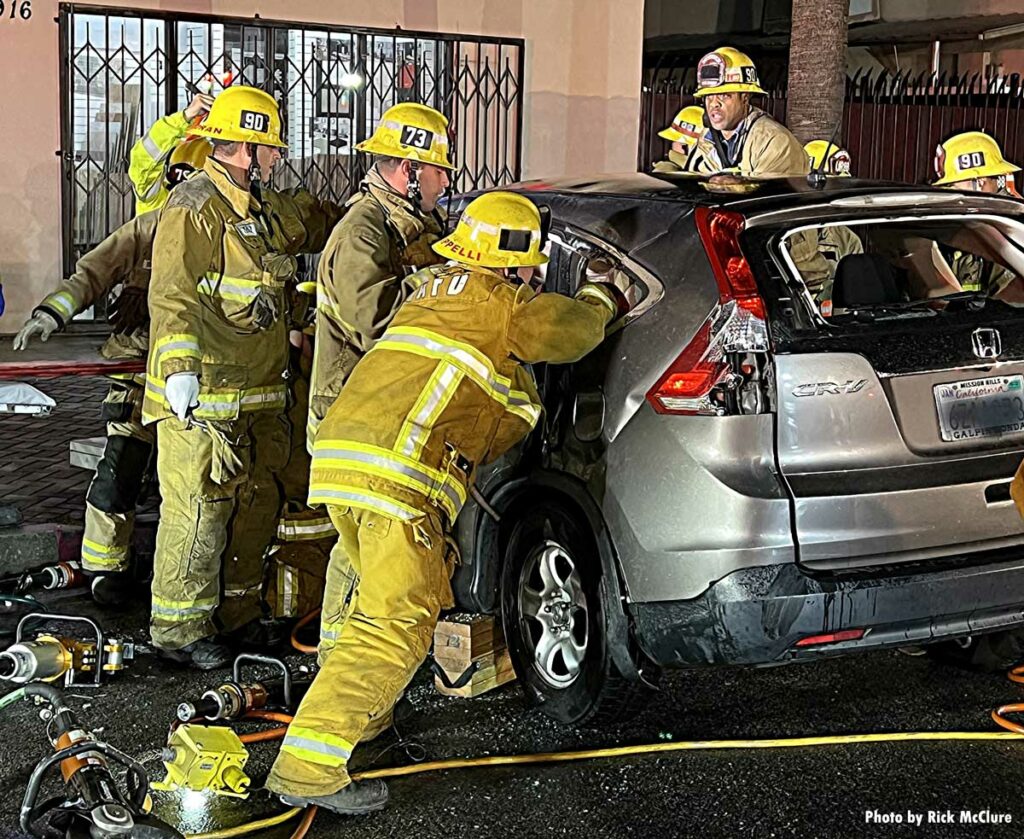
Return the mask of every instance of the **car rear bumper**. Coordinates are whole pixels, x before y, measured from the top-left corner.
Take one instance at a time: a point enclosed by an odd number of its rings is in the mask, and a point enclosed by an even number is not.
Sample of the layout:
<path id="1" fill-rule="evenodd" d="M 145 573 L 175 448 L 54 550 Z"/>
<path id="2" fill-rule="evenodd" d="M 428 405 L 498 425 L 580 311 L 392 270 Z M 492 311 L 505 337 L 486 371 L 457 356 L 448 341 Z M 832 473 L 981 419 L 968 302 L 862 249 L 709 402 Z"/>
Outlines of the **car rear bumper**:
<path id="1" fill-rule="evenodd" d="M 663 666 L 686 667 L 707 664 L 764 665 L 841 655 L 856 651 L 914 645 L 1024 625 L 1024 549 L 1020 558 L 1011 561 L 858 579 L 816 579 L 791 564 L 738 570 L 712 585 L 705 594 L 693 600 L 630 604 L 637 641 L 649 657 Z M 822 645 L 796 647 L 797 642 L 808 637 L 863 628 L 863 637 Z"/>

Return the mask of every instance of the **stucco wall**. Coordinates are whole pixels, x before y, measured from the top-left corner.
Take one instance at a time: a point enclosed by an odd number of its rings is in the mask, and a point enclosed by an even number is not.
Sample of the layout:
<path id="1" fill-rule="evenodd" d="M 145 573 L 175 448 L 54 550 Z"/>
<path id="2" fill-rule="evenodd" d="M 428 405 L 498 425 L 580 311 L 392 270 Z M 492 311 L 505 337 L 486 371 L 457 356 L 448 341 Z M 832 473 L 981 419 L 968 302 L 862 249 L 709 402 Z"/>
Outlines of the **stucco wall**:
<path id="1" fill-rule="evenodd" d="M 526 38 L 523 177 L 541 177 L 567 173 L 631 170 L 635 168 L 643 29 L 643 0 L 333 0 L 162 0 L 136 0 L 130 3 L 109 2 L 103 5 L 148 9 L 308 22 L 516 37 Z M 0 334 L 15 331 L 38 300 L 60 280 L 60 163 L 55 154 L 59 147 L 59 100 L 58 3 L 53 0 L 33 0 L 31 20 L 0 20 L 0 79 L 0 123 L 4 128 L 0 156 L 0 266 L 8 310 L 0 321 Z"/>

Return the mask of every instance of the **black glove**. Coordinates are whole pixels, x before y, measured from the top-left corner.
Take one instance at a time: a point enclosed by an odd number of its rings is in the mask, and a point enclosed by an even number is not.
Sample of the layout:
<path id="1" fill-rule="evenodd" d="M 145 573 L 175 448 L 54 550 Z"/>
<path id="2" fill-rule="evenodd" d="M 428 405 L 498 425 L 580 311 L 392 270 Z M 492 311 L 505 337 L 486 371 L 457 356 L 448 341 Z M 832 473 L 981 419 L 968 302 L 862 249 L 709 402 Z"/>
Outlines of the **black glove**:
<path id="1" fill-rule="evenodd" d="M 108 321 L 112 327 L 115 334 L 130 334 L 146 324 L 149 320 L 146 289 L 134 286 L 125 286 L 112 305 L 108 314 Z"/>

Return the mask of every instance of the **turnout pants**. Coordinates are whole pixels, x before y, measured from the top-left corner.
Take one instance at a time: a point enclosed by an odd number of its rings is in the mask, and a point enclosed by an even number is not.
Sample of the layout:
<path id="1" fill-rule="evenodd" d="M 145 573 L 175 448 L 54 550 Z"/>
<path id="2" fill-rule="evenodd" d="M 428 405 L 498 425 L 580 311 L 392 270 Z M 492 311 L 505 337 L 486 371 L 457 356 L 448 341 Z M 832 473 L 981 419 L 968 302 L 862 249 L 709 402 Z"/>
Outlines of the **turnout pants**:
<path id="1" fill-rule="evenodd" d="M 350 783 L 346 765 L 356 745 L 378 729 L 380 717 L 388 714 L 427 654 L 440 610 L 452 605 L 449 572 L 446 564 L 444 532 L 437 515 L 428 515 L 414 523 L 404 523 L 369 511 L 333 507 L 328 509 L 340 537 L 334 553 L 343 552 L 359 579 L 348 619 L 344 620 L 337 641 L 299 707 L 265 785 L 272 791 L 309 797 L 332 794 Z"/>
<path id="2" fill-rule="evenodd" d="M 276 476 L 288 458 L 289 435 L 286 417 L 273 411 L 259 411 L 242 415 L 235 421 L 198 424 L 170 418 L 158 422 L 158 470 L 162 499 L 156 545 L 152 594 L 151 636 L 155 646 L 174 650 L 222 631 L 232 631 L 261 616 L 261 588 L 266 550 L 274 537 L 282 500 Z"/>
<path id="3" fill-rule="evenodd" d="M 103 416 L 107 421 L 107 439 L 105 449 L 87 493 L 85 522 L 81 558 L 83 568 L 92 574 L 128 571 L 136 510 L 155 440 L 155 428 L 141 424 L 141 415 L 144 387 L 132 381 L 119 381 L 112 384 L 103 404 Z"/>

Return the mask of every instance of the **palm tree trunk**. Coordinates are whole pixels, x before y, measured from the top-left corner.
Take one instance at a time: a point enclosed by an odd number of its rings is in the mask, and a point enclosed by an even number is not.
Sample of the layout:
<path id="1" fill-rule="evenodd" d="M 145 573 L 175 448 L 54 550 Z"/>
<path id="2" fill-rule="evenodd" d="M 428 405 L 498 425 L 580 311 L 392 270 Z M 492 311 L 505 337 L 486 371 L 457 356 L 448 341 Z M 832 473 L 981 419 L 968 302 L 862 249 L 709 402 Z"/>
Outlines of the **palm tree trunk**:
<path id="1" fill-rule="evenodd" d="M 829 139 L 842 117 L 845 92 L 845 75 L 849 0 L 793 0 L 787 104 L 787 125 L 802 143 L 815 139 Z"/>

